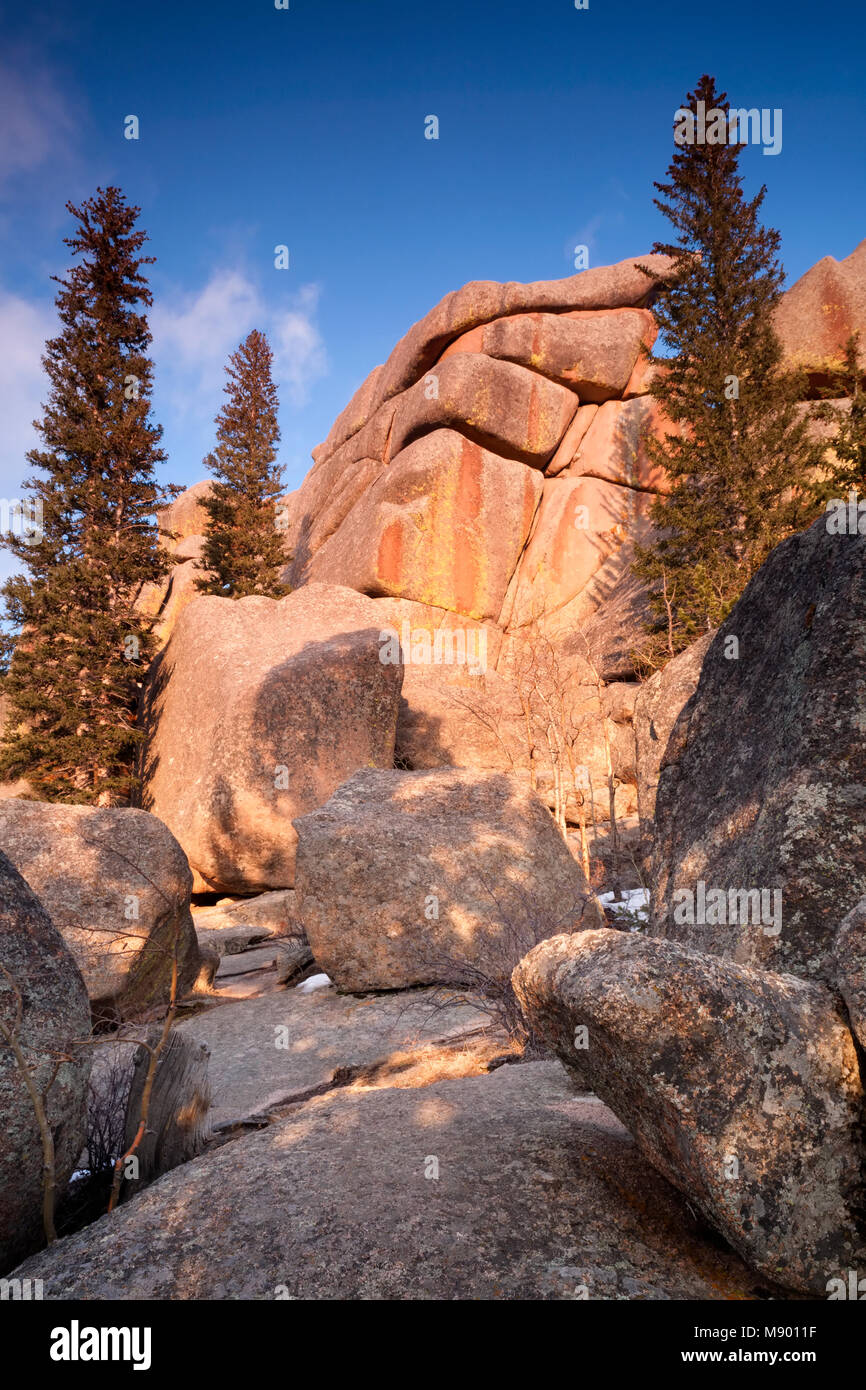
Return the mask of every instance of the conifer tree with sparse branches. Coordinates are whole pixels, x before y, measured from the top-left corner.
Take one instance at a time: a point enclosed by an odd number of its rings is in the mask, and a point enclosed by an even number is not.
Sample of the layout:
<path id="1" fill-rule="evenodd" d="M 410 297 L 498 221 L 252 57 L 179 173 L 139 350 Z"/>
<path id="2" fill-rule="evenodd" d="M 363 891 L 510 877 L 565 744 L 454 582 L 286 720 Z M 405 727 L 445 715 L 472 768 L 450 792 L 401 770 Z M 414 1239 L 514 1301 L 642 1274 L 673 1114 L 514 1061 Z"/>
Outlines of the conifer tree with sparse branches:
<path id="1" fill-rule="evenodd" d="M 147 233 L 135 227 L 140 209 L 128 205 L 120 188 L 108 187 L 68 210 L 78 225 L 65 241 L 75 261 L 64 277 L 55 276 L 60 333 L 47 342 L 42 362 L 51 388 L 37 429 L 43 444 L 26 455 L 35 472 L 24 486 L 29 526 L 2 539 L 24 568 L 4 584 L 7 662 L 2 688 L 9 704 L 0 760 L 0 777 L 26 778 L 39 798 L 74 803 L 117 804 L 134 795 L 136 751 L 143 737 L 136 718 L 142 679 L 152 652 L 151 621 L 135 607 L 143 585 L 167 572 L 154 512 L 170 494 L 156 483 L 155 467 L 166 458 L 160 446 L 161 430 L 151 419 L 152 362 L 147 354 L 151 339 L 146 313 L 153 299 L 143 268 L 155 260 L 141 254 Z"/>
<path id="2" fill-rule="evenodd" d="M 283 487 L 281 467 L 276 463 L 276 446 L 280 439 L 277 392 L 271 373 L 273 354 L 265 334 L 253 329 L 228 361 L 224 391 L 227 399 L 217 417 L 217 448 L 203 461 L 217 479 L 203 504 L 209 516 L 200 567 L 210 572 L 196 580 L 201 592 L 235 598 L 256 595 L 279 597 L 290 591 L 279 577 L 288 560 L 278 526 L 277 506 Z"/>
<path id="3" fill-rule="evenodd" d="M 637 549 L 635 571 L 649 585 L 653 615 L 646 649 L 649 665 L 659 665 L 725 618 L 747 583 L 779 541 L 816 514 L 808 496 L 808 475 L 816 460 L 805 419 L 797 406 L 799 380 L 783 368 L 781 348 L 773 326 L 773 311 L 781 295 L 784 274 L 778 259 L 780 235 L 759 222 L 766 189 L 746 199 L 739 168 L 741 146 L 733 141 L 727 95 L 716 91 L 714 79 L 704 75 L 680 111 L 724 111 L 724 121 L 707 125 L 705 142 L 689 138 L 683 122 L 666 182 L 654 184 L 660 196 L 653 201 L 674 228 L 675 240 L 651 248 L 672 258 L 671 270 L 662 277 L 653 307 L 660 329 L 659 343 L 671 356 L 649 356 L 657 368 L 649 389 L 669 424 L 666 437 L 646 439 L 649 456 L 665 473 L 670 493 L 658 495 L 651 513 L 657 531 L 651 543 Z"/>

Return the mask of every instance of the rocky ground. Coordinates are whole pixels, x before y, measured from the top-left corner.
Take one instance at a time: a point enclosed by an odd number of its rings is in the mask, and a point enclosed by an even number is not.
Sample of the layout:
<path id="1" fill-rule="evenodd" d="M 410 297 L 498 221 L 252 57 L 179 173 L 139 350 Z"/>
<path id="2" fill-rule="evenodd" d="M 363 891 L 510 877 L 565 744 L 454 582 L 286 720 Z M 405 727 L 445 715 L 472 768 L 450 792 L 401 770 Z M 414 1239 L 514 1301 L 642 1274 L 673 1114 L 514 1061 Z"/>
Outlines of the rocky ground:
<path id="1" fill-rule="evenodd" d="M 551 283 L 465 286 L 416 324 L 338 418 L 300 491 L 287 500 L 287 573 L 298 588 L 284 599 L 194 597 L 204 484 L 179 497 L 164 520 L 174 565 L 166 584 L 141 597 L 165 643 L 145 685 L 145 809 L 47 805 L 18 783 L 0 796 L 0 1271 L 43 1280 L 46 1299 L 757 1299 L 821 1297 L 865 1262 L 863 1047 L 866 1043 L 866 800 L 864 794 L 866 536 L 829 534 L 823 520 L 777 547 L 724 624 L 646 680 L 638 649 L 644 598 L 628 571 L 657 479 L 641 442 L 658 427 L 640 348 L 655 332 L 649 305 L 660 263 L 644 258 Z M 822 263 L 792 290 L 780 318 L 795 358 L 828 283 L 856 321 L 861 247 L 845 263 Z M 808 389 L 818 391 L 839 346 L 824 326 Z M 135 1159 L 107 1213 L 112 1162 L 122 1153 Z M 62 1237 L 42 1248 L 55 1207 Z"/>

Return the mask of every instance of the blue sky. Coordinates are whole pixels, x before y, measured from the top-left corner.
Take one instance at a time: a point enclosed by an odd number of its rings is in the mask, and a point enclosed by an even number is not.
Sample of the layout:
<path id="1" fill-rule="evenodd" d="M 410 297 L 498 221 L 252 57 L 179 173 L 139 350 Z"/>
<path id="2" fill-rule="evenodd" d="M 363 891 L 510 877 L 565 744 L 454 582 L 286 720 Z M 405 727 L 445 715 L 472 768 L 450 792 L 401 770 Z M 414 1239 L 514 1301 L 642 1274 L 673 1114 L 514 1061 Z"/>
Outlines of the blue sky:
<path id="1" fill-rule="evenodd" d="M 166 479 L 188 484 L 203 475 L 201 459 L 211 446 L 226 357 L 253 325 L 268 331 L 277 355 L 286 484 L 296 488 L 310 464 L 309 454 L 365 375 L 443 294 L 473 278 L 529 280 L 573 274 L 574 246 L 586 243 L 593 266 L 644 253 L 667 228 L 652 204 L 652 179 L 662 178 L 672 150 L 672 114 L 703 71 L 711 71 L 736 105 L 783 109 L 783 147 L 776 157 L 747 146 L 741 161 L 749 191 L 767 182 L 766 220 L 782 232 L 783 261 L 791 283 L 824 254 L 843 258 L 866 236 L 864 30 L 861 0 L 838 0 L 827 12 L 801 0 L 734 0 L 695 8 L 668 0 L 593 0 L 580 12 L 570 0 L 291 0 L 287 11 L 266 0 L 42 1 L 0 8 L 0 496 L 17 496 L 44 386 L 38 356 L 52 324 L 52 275 L 67 265 L 65 204 L 113 181 L 139 206 L 152 242 L 157 418 L 165 427 Z M 424 140 L 424 121 L 432 113 L 441 121 L 439 141 Z M 124 117 L 139 117 L 140 140 L 124 140 Z M 277 244 L 289 246 L 290 269 L 273 268 Z"/>

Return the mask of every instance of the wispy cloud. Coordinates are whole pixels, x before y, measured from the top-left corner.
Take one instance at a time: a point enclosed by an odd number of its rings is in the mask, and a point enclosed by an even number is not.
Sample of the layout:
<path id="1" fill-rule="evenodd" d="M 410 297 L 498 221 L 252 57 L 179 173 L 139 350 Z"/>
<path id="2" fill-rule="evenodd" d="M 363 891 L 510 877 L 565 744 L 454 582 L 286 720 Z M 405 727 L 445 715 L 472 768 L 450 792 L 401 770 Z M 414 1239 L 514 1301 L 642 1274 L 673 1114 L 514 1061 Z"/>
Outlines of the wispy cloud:
<path id="1" fill-rule="evenodd" d="M 217 270 L 199 291 L 176 295 L 162 291 L 152 312 L 153 350 L 161 414 L 169 439 L 175 426 L 209 425 L 220 406 L 225 379 L 223 369 L 228 357 L 252 328 L 258 327 L 268 335 L 274 352 L 274 374 L 282 403 L 301 407 L 308 399 L 311 386 L 328 371 L 327 356 L 316 319 L 320 288 L 314 284 L 303 285 L 284 308 L 266 299 L 257 285 L 240 269 Z M 203 453 L 211 446 L 206 437 L 202 438 Z"/>
<path id="2" fill-rule="evenodd" d="M 40 362 L 45 340 L 56 331 L 56 320 L 53 311 L 0 289 L 0 419 L 3 423 L 0 432 L 0 495 L 7 497 L 19 496 L 22 479 L 32 471 L 25 459 L 25 453 L 39 442 L 31 422 L 41 414 L 41 404 L 47 393 L 47 382 Z"/>
<path id="3" fill-rule="evenodd" d="M 0 60 L 0 192 L 18 175 L 42 169 L 46 165 L 66 156 L 72 142 L 74 126 L 71 113 L 51 71 L 42 65 L 34 66 L 25 59 L 21 63 L 10 61 L 8 56 Z"/>

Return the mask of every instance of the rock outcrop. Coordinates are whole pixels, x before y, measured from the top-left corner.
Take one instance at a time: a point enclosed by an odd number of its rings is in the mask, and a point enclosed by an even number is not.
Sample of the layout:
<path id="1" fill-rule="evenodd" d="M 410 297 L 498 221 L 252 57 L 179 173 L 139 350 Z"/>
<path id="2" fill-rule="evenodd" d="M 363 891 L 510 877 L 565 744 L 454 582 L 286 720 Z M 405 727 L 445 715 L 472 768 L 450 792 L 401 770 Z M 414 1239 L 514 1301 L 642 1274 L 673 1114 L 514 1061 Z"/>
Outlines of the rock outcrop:
<path id="1" fill-rule="evenodd" d="M 56 1198 L 61 1196 L 84 1144 L 90 1049 L 78 1045 L 90 1035 L 90 1013 L 86 988 L 77 965 L 37 896 L 4 854 L 0 853 L 0 1125 L 0 1275 L 4 1275 L 19 1261 L 43 1243 L 43 1150 L 37 1113 L 23 1076 L 22 1063 L 29 1069 L 31 1083 L 43 1101 L 54 1146 L 54 1175 Z"/>
<path id="2" fill-rule="evenodd" d="M 161 820 L 140 810 L 71 806 L 24 800 L 0 801 L 0 841 L 7 856 L 37 894 L 79 965 L 95 1012 L 128 1018 L 168 1001 L 173 955 L 177 957 L 179 993 L 187 992 L 198 975 L 200 960 L 190 910 L 191 874 L 182 849 Z"/>
<path id="3" fill-rule="evenodd" d="M 652 893 L 654 933 L 745 962 L 833 982 L 833 940 L 842 918 L 866 892 L 866 606 L 866 536 L 830 534 L 822 517 L 810 529 L 781 543 L 756 575 L 706 651 L 698 687 L 672 733 L 658 787 Z"/>
<path id="4" fill-rule="evenodd" d="M 198 597 L 183 613 L 167 647 L 151 670 L 145 703 L 149 737 L 144 787 L 145 804 L 167 824 L 182 846 L 194 871 L 196 889 L 241 893 L 293 886 L 296 836 L 291 820 L 320 805 L 359 767 L 392 767 L 402 672 L 398 651 L 395 661 L 382 660 L 379 613 L 372 601 L 346 588 L 312 585 L 283 599 Z"/>
<path id="5" fill-rule="evenodd" d="M 832 994 L 824 986 L 719 959 L 672 943 L 604 929 L 555 939 L 537 946 L 514 972 L 514 987 L 536 1035 L 555 1049 L 583 1086 L 591 1087 L 626 1124 L 653 1165 L 684 1192 L 752 1267 L 793 1289 L 825 1296 L 829 1280 L 862 1261 L 865 1246 L 857 1228 L 863 1195 L 861 1174 L 863 1094 L 853 1041 Z"/>
<path id="6" fill-rule="evenodd" d="M 842 262 L 828 256 L 816 263 L 783 295 L 775 312 L 775 327 L 789 364 L 806 370 L 813 388 L 824 384 L 843 361 L 846 342 L 852 334 L 860 333 L 859 360 L 862 370 L 866 373 L 866 239 Z"/>
<path id="7" fill-rule="evenodd" d="M 317 963 L 342 990 L 398 989 L 424 983 L 470 981 L 478 975 L 507 982 L 512 968 L 532 944 L 554 933 L 602 924 L 602 913 L 545 807 L 517 780 L 507 776 L 452 770 L 441 772 L 358 772 L 323 806 L 298 820 L 297 910 Z"/>
<path id="8" fill-rule="evenodd" d="M 611 1113 L 596 1100 L 576 1098 L 558 1062 L 501 1067 L 490 1075 L 435 1082 L 420 1092 L 406 1089 L 339 1090 L 293 1110 L 284 1120 L 235 1141 L 164 1177 L 127 1205 L 20 1266 L 17 1276 L 43 1279 L 46 1299 L 355 1300 L 739 1299 L 756 1296 L 756 1281 L 738 1260 L 700 1232 L 679 1195 L 647 1164 Z"/>
<path id="9" fill-rule="evenodd" d="M 385 365 L 373 371 L 314 454 L 314 466 L 287 507 L 288 580 L 297 587 L 318 581 L 355 588 L 383 606 L 382 627 L 408 619 L 414 632 L 451 632 L 468 643 L 482 628 L 487 648 L 476 708 L 461 673 L 417 661 L 405 682 L 397 737 L 402 764 L 414 768 L 445 765 L 520 772 L 542 790 L 557 780 L 543 733 L 526 734 L 526 691 L 515 678 L 513 648 L 542 634 L 562 646 L 566 667 L 585 627 L 601 612 L 616 610 L 614 623 L 597 625 L 593 650 L 606 670 L 633 680 L 645 613 L 629 569 L 632 540 L 648 535 L 648 509 L 663 480 L 649 463 L 644 438 L 666 430 L 648 390 L 641 349 L 652 344 L 657 328 L 648 307 L 656 282 L 627 261 L 557 281 L 520 284 L 471 283 L 442 301 L 399 342 Z M 579 760 L 591 780 L 597 818 L 608 817 L 606 734 L 594 679 L 583 672 L 587 688 L 575 694 L 587 752 Z M 633 767 L 614 767 L 620 812 L 631 815 L 636 805 Z M 651 273 L 665 270 L 665 258 L 647 257 Z M 578 819 L 577 800 L 569 798 L 568 817 Z"/>
<path id="10" fill-rule="evenodd" d="M 642 835 L 647 841 L 652 839 L 658 782 L 671 733 L 683 709 L 697 687 L 703 661 L 712 639 L 712 634 L 707 634 L 671 660 L 639 687 L 633 706 L 633 720 L 636 762 L 638 811 Z"/>

